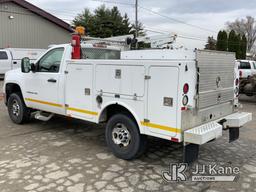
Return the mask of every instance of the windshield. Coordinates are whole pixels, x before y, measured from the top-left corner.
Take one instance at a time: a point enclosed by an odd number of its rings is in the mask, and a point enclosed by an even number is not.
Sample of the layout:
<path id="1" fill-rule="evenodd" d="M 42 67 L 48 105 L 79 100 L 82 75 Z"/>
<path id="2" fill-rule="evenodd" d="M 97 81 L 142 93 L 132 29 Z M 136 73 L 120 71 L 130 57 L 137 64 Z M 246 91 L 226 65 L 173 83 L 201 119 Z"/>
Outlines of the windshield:
<path id="1" fill-rule="evenodd" d="M 82 59 L 108 59 L 113 60 L 120 59 L 121 51 L 119 50 L 99 49 L 101 48 L 82 48 Z"/>
<path id="2" fill-rule="evenodd" d="M 239 70 L 240 69 L 251 69 L 250 63 L 248 62 L 240 62 Z"/>

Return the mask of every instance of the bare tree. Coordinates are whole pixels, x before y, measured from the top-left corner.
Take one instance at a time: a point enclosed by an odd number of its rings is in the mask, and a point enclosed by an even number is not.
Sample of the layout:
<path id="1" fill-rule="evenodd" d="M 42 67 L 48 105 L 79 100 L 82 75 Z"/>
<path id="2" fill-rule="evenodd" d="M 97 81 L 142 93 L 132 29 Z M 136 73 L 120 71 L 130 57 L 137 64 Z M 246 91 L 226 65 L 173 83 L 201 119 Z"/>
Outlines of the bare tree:
<path id="1" fill-rule="evenodd" d="M 248 42 L 247 45 L 247 51 L 252 51 L 252 49 L 256 40 L 256 27 L 255 18 L 251 17 L 252 16 L 248 16 L 244 19 L 237 19 L 236 21 L 232 22 L 227 22 L 227 26 L 230 31 L 233 30 L 241 35 L 243 35 L 243 33 L 246 37 Z"/>

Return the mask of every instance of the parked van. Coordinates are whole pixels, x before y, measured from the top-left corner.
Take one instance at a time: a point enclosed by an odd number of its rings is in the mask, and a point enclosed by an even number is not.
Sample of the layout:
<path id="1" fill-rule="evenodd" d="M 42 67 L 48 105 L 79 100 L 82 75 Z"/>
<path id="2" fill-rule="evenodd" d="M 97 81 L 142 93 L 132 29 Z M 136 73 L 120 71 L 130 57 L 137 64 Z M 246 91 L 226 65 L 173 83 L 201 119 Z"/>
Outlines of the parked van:
<path id="1" fill-rule="evenodd" d="M 14 48 L 8 48 L 4 49 L 0 49 L 0 78 L 3 77 L 6 72 L 13 69 L 20 68 L 22 58 L 27 57 L 34 61 L 46 51 L 45 49 L 32 49 Z"/>

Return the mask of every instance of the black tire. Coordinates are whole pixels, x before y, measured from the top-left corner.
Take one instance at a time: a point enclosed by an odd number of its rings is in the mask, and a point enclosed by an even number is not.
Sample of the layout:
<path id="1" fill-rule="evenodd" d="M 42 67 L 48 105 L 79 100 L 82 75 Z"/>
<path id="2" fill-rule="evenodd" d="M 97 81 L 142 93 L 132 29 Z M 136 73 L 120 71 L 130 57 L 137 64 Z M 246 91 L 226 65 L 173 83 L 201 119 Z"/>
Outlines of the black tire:
<path id="1" fill-rule="evenodd" d="M 136 158 L 143 154 L 146 148 L 147 139 L 145 135 L 141 135 L 138 128 L 137 124 L 129 116 L 122 114 L 117 114 L 113 116 L 112 116 L 108 122 L 106 127 L 106 131 L 105 135 L 107 144 L 108 146 L 116 157 L 126 160 L 131 160 Z M 130 140 L 128 146 L 124 146 L 123 144 L 116 144 L 114 141 L 114 136 L 111 135 L 114 134 L 114 130 L 118 129 L 119 127 L 117 126 L 124 127 L 129 132 Z"/>
<path id="2" fill-rule="evenodd" d="M 30 109 L 26 107 L 26 106 L 20 93 L 12 93 L 9 98 L 8 101 L 7 105 L 8 109 L 8 112 L 11 119 L 15 124 L 22 124 L 28 122 L 30 119 Z"/>

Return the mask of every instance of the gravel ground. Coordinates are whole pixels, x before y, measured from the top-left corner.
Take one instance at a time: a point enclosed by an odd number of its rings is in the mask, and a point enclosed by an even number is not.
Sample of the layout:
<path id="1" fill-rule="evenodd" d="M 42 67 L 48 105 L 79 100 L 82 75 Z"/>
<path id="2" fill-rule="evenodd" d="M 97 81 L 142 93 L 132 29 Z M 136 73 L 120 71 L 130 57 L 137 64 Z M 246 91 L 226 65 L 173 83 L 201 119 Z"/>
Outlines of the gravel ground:
<path id="1" fill-rule="evenodd" d="M 254 120 L 241 129 L 239 140 L 230 144 L 228 141 L 228 133 L 225 132 L 222 138 L 201 147 L 199 159 L 194 165 L 201 164 L 217 163 L 223 165 L 239 166 L 240 170 L 240 176 L 237 182 L 194 182 L 190 181 L 175 183 L 169 183 L 164 181 L 162 177 L 162 171 L 168 171 L 170 163 L 176 163 L 181 162 L 182 156 L 182 145 L 154 138 L 150 138 L 149 145 L 147 153 L 137 160 L 133 161 L 125 161 L 115 158 L 111 153 L 106 146 L 104 136 L 104 128 L 100 126 L 62 117 L 54 117 L 50 122 L 42 122 L 34 120 L 28 124 L 20 126 L 13 124 L 9 119 L 6 108 L 0 98 L 0 192 L 35 192 L 45 191 L 49 192 L 62 191 L 66 192 L 101 191 L 120 191 L 124 192 L 141 191 L 173 191 L 192 192 L 206 191 L 210 192 L 227 191 L 245 191 L 256 192 L 256 152 L 255 148 L 256 140 L 256 98 L 248 98 L 244 96 L 240 98 L 243 105 L 243 111 L 252 112 Z M 2 88 L 2 82 L 0 82 L 0 88 Z"/>

